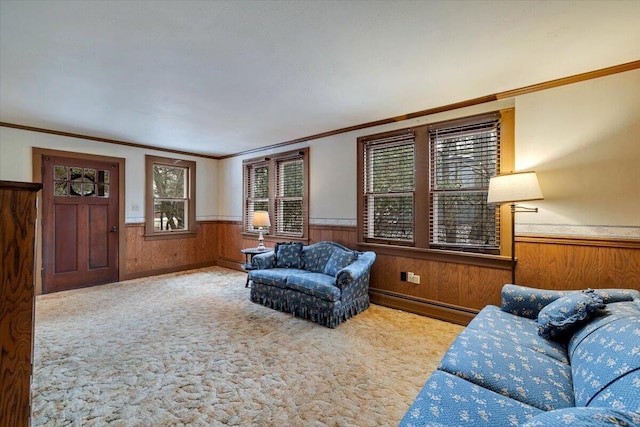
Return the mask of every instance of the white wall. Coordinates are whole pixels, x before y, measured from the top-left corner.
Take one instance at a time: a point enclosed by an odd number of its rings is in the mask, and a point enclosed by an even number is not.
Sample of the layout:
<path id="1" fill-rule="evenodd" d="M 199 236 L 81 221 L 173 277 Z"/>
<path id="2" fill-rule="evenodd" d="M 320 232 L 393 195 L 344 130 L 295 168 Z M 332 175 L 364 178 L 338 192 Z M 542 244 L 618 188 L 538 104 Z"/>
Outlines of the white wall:
<path id="1" fill-rule="evenodd" d="M 219 171 L 220 193 L 219 205 L 221 209 L 221 216 L 227 219 L 240 220 L 242 216 L 242 159 L 265 156 L 274 152 L 282 152 L 308 146 L 310 159 L 309 171 L 310 203 L 310 224 L 335 225 L 356 225 L 357 205 L 357 138 L 362 136 L 468 116 L 513 107 L 513 100 L 503 100 L 446 112 L 385 125 L 368 128 L 284 147 L 277 150 L 267 150 L 245 156 L 234 157 L 220 161 Z"/>
<path id="2" fill-rule="evenodd" d="M 125 214 L 127 223 L 144 222 L 145 172 L 145 155 L 150 154 L 196 161 L 196 216 L 198 220 L 216 219 L 218 191 L 217 174 L 217 160 L 179 155 L 160 151 L 148 150 L 121 145 L 104 143 L 88 140 L 22 130 L 4 127 L 0 127 L 0 180 L 32 182 L 32 147 L 125 158 Z M 138 212 L 132 209 L 134 205 L 138 207 Z"/>
<path id="3" fill-rule="evenodd" d="M 356 225 L 356 138 L 360 136 L 429 123 L 515 106 L 515 130 L 516 170 L 536 170 L 546 200 L 524 204 L 541 209 L 538 214 L 516 214 L 517 233 L 640 239 L 640 70 L 631 71 L 519 96 L 515 98 L 337 135 L 307 142 L 310 148 L 310 223 Z M 235 219 L 242 218 L 242 175 L 241 158 L 221 160 L 220 186 L 228 189 L 218 203 L 226 216 Z M 251 155 L 257 157 L 267 152 Z"/>
<path id="4" fill-rule="evenodd" d="M 640 238 L 640 70 L 632 71 L 520 96 L 516 100 L 516 169 L 521 170 L 536 170 L 545 199 L 531 204 L 540 208 L 539 214 L 517 214 L 518 232 L 523 233 L 597 236 Z"/>
<path id="5" fill-rule="evenodd" d="M 315 224 L 356 225 L 356 138 L 360 136 L 451 119 L 515 106 L 516 170 L 537 170 L 545 200 L 526 204 L 540 208 L 539 214 L 517 214 L 518 233 L 607 237 L 640 238 L 640 69 L 627 72 L 524 95 L 515 98 L 337 135 L 308 142 L 217 161 L 195 157 L 175 156 L 197 161 L 197 219 L 217 219 L 238 220 L 242 219 L 242 159 L 309 146 L 310 153 L 310 223 Z M 168 153 L 0 127 L 0 180 L 31 181 L 31 147 L 38 147 L 126 158 L 126 222 L 142 222 L 144 217 L 144 154 L 164 155 Z M 139 212 L 131 211 L 132 203 L 141 207 Z"/>

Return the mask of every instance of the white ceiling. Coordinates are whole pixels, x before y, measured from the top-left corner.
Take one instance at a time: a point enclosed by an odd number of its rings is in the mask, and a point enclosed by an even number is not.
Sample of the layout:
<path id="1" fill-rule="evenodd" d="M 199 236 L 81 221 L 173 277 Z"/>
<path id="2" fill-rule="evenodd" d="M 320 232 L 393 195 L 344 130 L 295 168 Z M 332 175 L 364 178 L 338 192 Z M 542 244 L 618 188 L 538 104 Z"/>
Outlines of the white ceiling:
<path id="1" fill-rule="evenodd" d="M 236 153 L 359 124 L 449 104 L 640 59 L 640 1 L 146 1 L 0 1 L 0 121 L 215 156 Z"/>

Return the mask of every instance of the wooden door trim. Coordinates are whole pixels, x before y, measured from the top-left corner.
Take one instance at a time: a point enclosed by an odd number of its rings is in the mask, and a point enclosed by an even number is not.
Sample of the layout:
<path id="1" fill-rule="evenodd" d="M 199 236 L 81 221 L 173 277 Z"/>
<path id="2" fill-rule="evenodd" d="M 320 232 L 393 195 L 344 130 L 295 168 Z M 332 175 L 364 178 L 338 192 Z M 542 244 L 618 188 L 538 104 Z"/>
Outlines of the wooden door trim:
<path id="1" fill-rule="evenodd" d="M 125 209 L 125 165 L 126 159 L 117 157 L 106 156 L 57 150 L 34 147 L 32 149 L 32 178 L 33 182 L 42 182 L 42 160 L 43 156 L 64 157 L 86 160 L 117 163 L 119 167 L 118 175 L 119 181 L 118 196 L 119 200 L 118 209 L 118 249 L 117 268 L 119 281 L 124 280 L 124 276 L 126 257 Z M 42 259 L 43 251 L 42 238 L 43 234 L 42 221 L 43 209 L 39 209 L 37 226 L 38 232 L 36 269 L 36 295 L 42 294 Z M 41 193 L 39 199 L 42 200 Z"/>

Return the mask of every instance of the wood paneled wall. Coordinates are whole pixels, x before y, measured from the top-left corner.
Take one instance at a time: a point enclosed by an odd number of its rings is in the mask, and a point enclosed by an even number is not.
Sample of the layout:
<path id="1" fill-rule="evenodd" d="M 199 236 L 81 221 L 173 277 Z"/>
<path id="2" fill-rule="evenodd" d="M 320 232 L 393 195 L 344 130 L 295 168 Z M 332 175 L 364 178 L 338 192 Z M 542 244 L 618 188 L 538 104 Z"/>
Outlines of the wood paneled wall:
<path id="1" fill-rule="evenodd" d="M 372 269 L 371 287 L 377 290 L 384 291 L 418 301 L 433 301 L 456 308 L 478 310 L 488 304 L 500 305 L 500 293 L 502 286 L 510 280 L 510 271 L 502 269 L 463 264 L 385 255 L 378 255 Z M 412 272 L 420 277 L 420 285 L 400 280 L 400 272 Z"/>
<path id="2" fill-rule="evenodd" d="M 487 304 L 500 305 L 500 293 L 503 285 L 511 281 L 509 269 L 384 254 L 378 254 L 371 275 L 371 297 L 373 302 L 462 324 L 467 323 L 475 313 Z M 545 289 L 560 289 L 565 290 L 590 288 L 622 287 L 640 290 L 640 241 L 628 240 L 559 238 L 528 236 L 517 236 L 518 265 L 517 270 L 517 284 Z M 235 221 L 199 222 L 196 238 L 175 240 L 145 241 L 143 225 L 127 225 L 127 238 L 126 273 L 129 278 L 218 264 L 230 268 L 239 269 L 245 258 L 240 249 L 257 246 L 257 238 L 243 235 L 241 223 Z M 308 244 L 326 240 L 338 242 L 349 248 L 358 249 L 356 228 L 351 226 L 334 226 L 312 225 L 309 229 L 309 239 L 303 242 Z M 421 277 L 421 284 L 415 284 L 400 280 L 401 271 L 413 272 Z M 277 241 L 287 240 L 265 235 L 265 245 L 272 248 Z"/>
<path id="3" fill-rule="evenodd" d="M 242 225 L 240 222 L 224 221 L 218 223 L 219 227 L 218 264 L 227 267 L 240 269 L 240 265 L 246 260 L 240 249 L 255 247 L 257 246 L 257 237 L 249 236 L 244 236 L 242 232 Z M 309 225 L 309 238 L 303 241 L 304 245 L 322 241 L 333 241 L 350 248 L 356 248 L 356 231 L 355 227 L 342 226 L 327 226 Z M 265 246 L 272 247 L 279 241 L 286 241 L 289 239 L 265 235 Z"/>
<path id="4" fill-rule="evenodd" d="M 208 266 L 215 265 L 218 257 L 219 225 L 214 222 L 198 222 L 196 226 L 196 236 L 192 238 L 160 240 L 145 240 L 144 236 L 145 230 L 144 224 L 127 224 L 126 231 L 125 279 L 148 276 Z"/>
<path id="5" fill-rule="evenodd" d="M 628 288 L 640 290 L 640 244 L 638 240 L 570 238 L 535 236 L 517 237 L 518 268 L 517 266 L 517 284 L 545 289 L 560 289 L 573 290 L 589 288 Z"/>
<path id="6" fill-rule="evenodd" d="M 387 305 L 460 323 L 470 320 L 473 313 L 488 304 L 500 305 L 500 292 L 503 285 L 511 281 L 510 270 L 383 255 L 378 255 L 372 271 L 371 292 L 372 301 Z M 573 238 L 534 236 L 518 236 L 516 252 L 518 256 L 516 283 L 521 285 L 544 289 L 577 290 L 588 288 L 627 288 L 640 290 L 640 241 L 591 238 Z M 411 271 L 422 276 L 420 285 L 399 281 L 400 271 Z"/>

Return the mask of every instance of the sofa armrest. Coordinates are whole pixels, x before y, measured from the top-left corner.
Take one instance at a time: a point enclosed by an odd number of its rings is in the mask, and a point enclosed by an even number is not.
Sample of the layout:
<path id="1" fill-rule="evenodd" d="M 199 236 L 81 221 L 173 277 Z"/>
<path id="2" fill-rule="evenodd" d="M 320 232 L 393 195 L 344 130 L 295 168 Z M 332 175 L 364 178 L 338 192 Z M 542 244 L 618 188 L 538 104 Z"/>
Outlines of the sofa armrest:
<path id="1" fill-rule="evenodd" d="M 516 315 L 527 318 L 536 319 L 541 309 L 552 302 L 571 291 L 560 291 L 540 289 L 510 284 L 503 285 L 501 295 L 502 299 L 501 306 L 501 310 Z"/>
<path id="2" fill-rule="evenodd" d="M 345 295 L 345 291 L 349 288 L 355 285 L 355 287 L 360 288 L 360 292 L 364 291 L 368 292 L 370 273 L 371 267 L 377 255 L 373 252 L 369 251 L 360 253 L 357 260 L 340 270 L 336 275 L 336 284 L 343 292 L 343 300 Z M 353 290 L 353 292 L 357 292 L 357 290 Z"/>
<path id="3" fill-rule="evenodd" d="M 263 253 L 253 256 L 251 263 L 254 269 L 265 269 L 272 268 L 275 264 L 275 251 L 271 251 Z"/>

